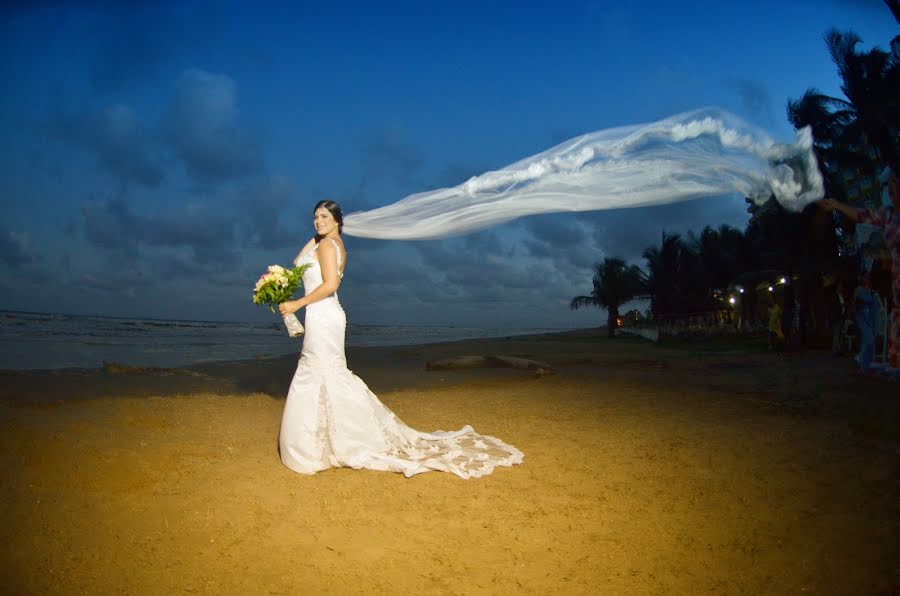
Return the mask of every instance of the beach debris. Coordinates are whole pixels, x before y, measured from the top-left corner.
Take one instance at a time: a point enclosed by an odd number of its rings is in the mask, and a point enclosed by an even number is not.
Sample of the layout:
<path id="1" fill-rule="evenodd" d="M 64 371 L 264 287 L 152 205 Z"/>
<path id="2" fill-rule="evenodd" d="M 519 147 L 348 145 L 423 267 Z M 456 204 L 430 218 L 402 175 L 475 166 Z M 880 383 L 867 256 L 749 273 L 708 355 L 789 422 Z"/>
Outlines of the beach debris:
<path id="1" fill-rule="evenodd" d="M 143 367 L 127 365 L 111 361 L 103 361 L 101 368 L 103 371 L 109 374 L 120 374 L 133 373 L 146 372 L 151 369 Z"/>
<path id="2" fill-rule="evenodd" d="M 534 371 L 537 378 L 555 374 L 553 367 L 547 363 L 521 357 L 497 355 L 490 356 L 478 355 L 466 355 L 427 362 L 425 366 L 426 371 L 447 370 L 459 370 L 479 368 L 511 368 Z"/>
<path id="3" fill-rule="evenodd" d="M 659 331 L 658 327 L 647 328 L 639 327 L 620 327 L 615 330 L 615 334 L 618 336 L 625 335 L 632 335 L 637 336 L 656 342 L 659 338 Z"/>

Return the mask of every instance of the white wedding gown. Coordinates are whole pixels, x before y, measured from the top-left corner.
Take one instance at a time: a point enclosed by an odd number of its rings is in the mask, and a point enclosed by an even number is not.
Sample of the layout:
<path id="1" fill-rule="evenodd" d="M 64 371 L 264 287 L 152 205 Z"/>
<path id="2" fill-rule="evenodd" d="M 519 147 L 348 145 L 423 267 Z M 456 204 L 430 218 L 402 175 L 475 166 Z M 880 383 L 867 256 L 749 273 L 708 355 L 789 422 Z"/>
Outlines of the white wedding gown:
<path id="1" fill-rule="evenodd" d="M 522 452 L 494 437 L 478 434 L 468 425 L 455 432 L 421 432 L 407 426 L 376 397 L 361 380 L 347 368 L 344 349 L 346 318 L 336 293 L 307 307 L 305 320 L 306 332 L 299 362 L 289 390 L 283 414 L 279 440 L 280 455 L 284 465 L 297 473 L 312 474 L 334 466 L 399 472 L 408 477 L 428 471 L 450 472 L 464 478 L 476 478 L 490 473 L 498 466 L 510 466 L 523 462 Z M 324 281 L 316 254 L 318 246 L 297 258 L 295 265 L 310 264 L 303 276 L 303 284 L 307 295 Z M 341 251 L 337 249 L 338 271 L 340 271 Z"/>

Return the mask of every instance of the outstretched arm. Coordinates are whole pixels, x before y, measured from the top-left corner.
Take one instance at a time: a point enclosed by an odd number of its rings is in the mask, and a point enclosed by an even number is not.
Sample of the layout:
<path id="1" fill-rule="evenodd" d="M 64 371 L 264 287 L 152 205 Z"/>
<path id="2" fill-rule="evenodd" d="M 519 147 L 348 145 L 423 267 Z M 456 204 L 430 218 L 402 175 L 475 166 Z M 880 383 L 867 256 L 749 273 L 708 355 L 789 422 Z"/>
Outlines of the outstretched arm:
<path id="1" fill-rule="evenodd" d="M 858 221 L 860 210 L 856 208 L 831 198 L 824 198 L 816 203 L 821 207 L 829 211 L 837 211 L 854 221 Z"/>
<path id="2" fill-rule="evenodd" d="M 323 238 L 316 253 L 323 276 L 323 283 L 307 295 L 294 301 L 288 301 L 279 305 L 279 311 L 284 315 L 291 313 L 330 296 L 336 292 L 340 284 L 340 278 L 337 263 L 337 248 L 333 242 L 326 242 Z"/>

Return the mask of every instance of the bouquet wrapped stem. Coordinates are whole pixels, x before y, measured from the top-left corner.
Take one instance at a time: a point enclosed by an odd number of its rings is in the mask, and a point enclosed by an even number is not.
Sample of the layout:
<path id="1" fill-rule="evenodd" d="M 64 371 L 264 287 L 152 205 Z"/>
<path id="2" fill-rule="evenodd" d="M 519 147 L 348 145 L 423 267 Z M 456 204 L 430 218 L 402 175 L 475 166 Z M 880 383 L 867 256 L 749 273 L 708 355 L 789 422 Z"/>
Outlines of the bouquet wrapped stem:
<path id="1" fill-rule="evenodd" d="M 298 337 L 304 334 L 304 328 L 297 316 L 293 312 L 283 316 L 284 323 L 290 337 Z"/>
<path id="2" fill-rule="evenodd" d="M 274 314 L 275 306 L 289 300 L 302 283 L 302 276 L 305 270 L 309 265 L 286 269 L 277 265 L 268 266 L 267 272 L 260 276 L 256 284 L 252 298 L 254 303 L 260 305 L 267 305 Z M 300 337 L 304 332 L 304 328 L 294 313 L 283 316 L 284 323 L 290 337 Z"/>

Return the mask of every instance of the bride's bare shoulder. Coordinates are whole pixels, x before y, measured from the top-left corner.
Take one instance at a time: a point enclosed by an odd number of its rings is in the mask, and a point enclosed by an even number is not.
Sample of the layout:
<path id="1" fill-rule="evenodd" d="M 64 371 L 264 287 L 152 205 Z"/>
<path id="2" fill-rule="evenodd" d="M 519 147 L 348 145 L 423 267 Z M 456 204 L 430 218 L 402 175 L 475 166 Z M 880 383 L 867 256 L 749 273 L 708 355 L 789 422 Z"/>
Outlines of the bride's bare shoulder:
<path id="1" fill-rule="evenodd" d="M 347 254 L 345 246 L 341 238 L 328 237 L 329 242 L 325 242 L 324 239 L 320 240 L 317 253 L 321 253 L 324 252 L 329 258 L 333 258 L 333 255 L 337 254 L 338 261 L 341 271 L 344 269 L 347 258 Z"/>
<path id="2" fill-rule="evenodd" d="M 319 245 L 317 251 L 320 252 L 324 251 L 328 254 L 330 254 L 334 251 L 339 253 L 343 256 L 346 255 L 346 249 L 342 241 L 339 239 L 328 237 L 329 238 L 324 238 L 319 241 Z"/>

